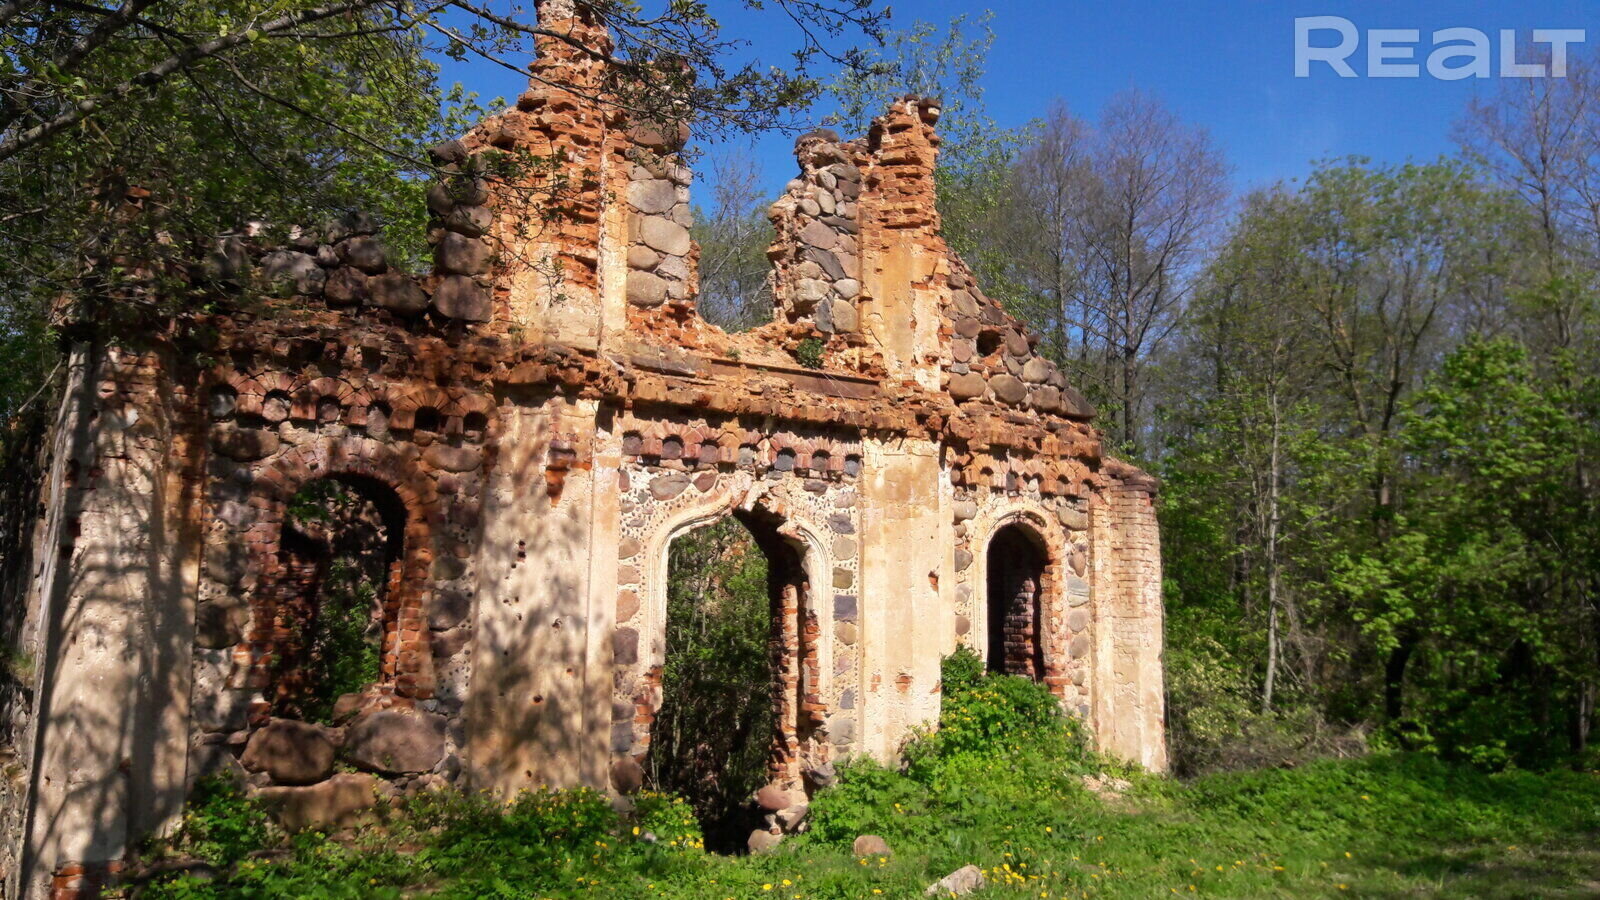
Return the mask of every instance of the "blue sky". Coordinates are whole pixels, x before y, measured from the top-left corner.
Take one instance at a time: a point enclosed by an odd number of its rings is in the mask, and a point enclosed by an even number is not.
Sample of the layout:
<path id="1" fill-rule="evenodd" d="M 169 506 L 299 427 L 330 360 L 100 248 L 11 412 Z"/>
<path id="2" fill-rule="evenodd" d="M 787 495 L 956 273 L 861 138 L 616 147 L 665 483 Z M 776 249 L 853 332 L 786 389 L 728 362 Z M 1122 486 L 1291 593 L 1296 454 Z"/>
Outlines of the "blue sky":
<path id="1" fill-rule="evenodd" d="M 1291 0 L 1081 2 L 1077 0 L 992 0 L 987 4 L 955 0 L 913 0 L 893 4 L 895 21 L 902 27 L 917 19 L 943 23 L 960 14 L 993 9 L 996 36 L 985 85 L 989 113 L 1003 126 L 1017 125 L 1039 115 L 1058 97 L 1078 116 L 1093 119 L 1109 96 L 1134 86 L 1160 97 L 1185 119 L 1209 129 L 1233 165 L 1235 186 L 1241 189 L 1305 175 L 1312 160 L 1355 154 L 1390 162 L 1431 158 L 1454 151 L 1450 130 L 1474 92 L 1493 91 L 1499 79 L 1466 80 L 1341 78 L 1319 64 L 1310 78 L 1294 78 L 1294 21 L 1297 16 L 1341 15 L 1361 29 L 1408 28 L 1423 31 L 1419 62 L 1427 56 L 1430 32 L 1448 27 L 1474 27 L 1495 35 L 1500 29 L 1517 29 L 1525 41 L 1533 28 L 1588 29 L 1587 53 L 1600 45 L 1600 3 L 1571 0 L 1524 0 L 1520 2 Z M 755 16 L 731 13 L 737 2 L 710 0 L 713 10 L 728 6 L 730 33 L 750 40 L 750 56 L 782 63 L 794 34 L 776 23 L 774 12 Z M 485 96 L 514 96 L 521 86 L 503 71 L 482 65 L 448 67 L 445 78 L 462 81 Z M 757 140 L 756 155 L 774 192 L 794 173 L 789 136 L 776 135 Z M 1350 61 L 1362 70 L 1366 43 Z"/>

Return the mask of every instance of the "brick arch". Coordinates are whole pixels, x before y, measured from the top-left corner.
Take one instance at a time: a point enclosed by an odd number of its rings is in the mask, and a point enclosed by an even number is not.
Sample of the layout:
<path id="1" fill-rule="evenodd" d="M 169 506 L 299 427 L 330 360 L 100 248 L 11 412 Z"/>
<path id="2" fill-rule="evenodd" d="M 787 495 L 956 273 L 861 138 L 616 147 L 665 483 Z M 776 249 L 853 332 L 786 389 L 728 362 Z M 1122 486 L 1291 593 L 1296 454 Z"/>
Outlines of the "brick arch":
<path id="1" fill-rule="evenodd" d="M 641 668 L 657 677 L 664 662 L 669 551 L 673 539 L 729 516 L 738 516 L 772 564 L 778 562 L 766 540 L 783 541 L 796 555 L 801 576 L 810 587 L 791 610 L 781 610 L 786 662 L 779 667 L 783 689 L 775 693 L 781 742 L 772 770 L 773 782 L 793 792 L 804 791 L 802 772 L 807 765 L 826 761 L 812 756 L 830 753 L 820 735 L 829 711 L 824 701 L 833 673 L 834 642 L 830 608 L 825 601 L 832 564 L 824 530 L 816 526 L 778 497 L 745 483 L 737 489 L 726 478 L 707 496 L 665 518 L 645 540 Z M 648 729 L 655 711 L 641 708 L 641 726 Z"/>
<path id="2" fill-rule="evenodd" d="M 290 500 L 306 485 L 321 479 L 364 481 L 390 490 L 405 513 L 399 550 L 392 562 L 384 593 L 384 629 L 381 678 L 376 693 L 421 699 L 432 696 L 434 680 L 424 599 L 428 592 L 433 547 L 430 514 L 439 499 L 432 481 L 418 472 L 410 457 L 378 442 L 357 439 L 288 450 L 266 464 L 256 482 L 255 493 L 267 503 L 258 513 L 252 545 L 260 578 L 252 608 L 252 625 L 249 640 L 254 681 L 265 683 L 272 645 L 268 622 L 258 621 L 270 608 L 285 576 L 277 558 Z"/>
<path id="3" fill-rule="evenodd" d="M 973 581 L 972 632 L 968 637 L 971 646 L 987 656 L 990 643 L 990 611 L 994 598 L 990 597 L 991 554 L 997 537 L 1008 529 L 1016 529 L 1026 534 L 1042 558 L 1041 578 L 1037 590 L 1037 664 L 1043 669 L 1030 674 L 1047 685 L 1058 696 L 1064 696 L 1069 679 L 1068 669 L 1071 662 L 1066 622 L 1065 565 L 1069 552 L 1067 535 L 1054 514 L 1032 502 L 1007 504 L 980 517 L 973 523 L 975 561 Z"/>
<path id="4" fill-rule="evenodd" d="M 382 403 L 388 408 L 391 419 L 391 428 L 408 429 L 413 427 L 416 414 L 423 409 L 433 410 L 438 414 L 444 432 L 450 435 L 461 435 L 465 418 L 473 414 L 481 414 L 484 422 L 484 440 L 498 427 L 499 408 L 491 398 L 481 393 L 440 388 L 435 386 L 408 387 L 386 384 L 372 387 L 353 396 L 351 402 L 367 407 Z"/>
<path id="5" fill-rule="evenodd" d="M 989 538 L 984 575 L 986 598 L 983 618 L 986 634 L 984 655 L 990 671 L 1041 679 L 1044 673 L 1044 600 L 1048 553 L 1038 533 L 1021 522 L 1013 521 L 998 528 Z"/>
<path id="6" fill-rule="evenodd" d="M 410 427 L 412 418 L 419 409 L 433 409 L 451 426 L 448 431 L 456 433 L 465 417 L 476 413 L 483 416 L 485 437 L 498 425 L 499 408 L 492 398 L 482 393 L 424 385 L 419 387 L 380 383 L 358 387 L 343 379 L 329 376 L 309 376 L 280 372 L 247 373 L 230 370 L 209 378 L 208 387 L 228 386 L 237 392 L 237 414 L 260 415 L 267 395 L 278 393 L 287 397 L 292 405 L 291 418 L 314 421 L 317 417 L 317 405 L 324 399 L 333 399 L 340 407 L 340 420 L 353 425 L 366 425 L 369 409 L 381 403 L 393 414 L 401 415 L 396 427 Z"/>

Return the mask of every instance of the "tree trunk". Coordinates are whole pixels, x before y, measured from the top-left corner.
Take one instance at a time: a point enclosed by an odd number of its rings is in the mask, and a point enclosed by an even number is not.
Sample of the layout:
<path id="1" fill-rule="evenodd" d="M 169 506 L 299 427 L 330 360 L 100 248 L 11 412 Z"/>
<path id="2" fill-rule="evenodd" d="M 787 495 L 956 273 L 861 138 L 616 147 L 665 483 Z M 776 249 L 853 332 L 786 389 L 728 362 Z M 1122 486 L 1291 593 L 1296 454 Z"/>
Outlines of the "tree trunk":
<path id="1" fill-rule="evenodd" d="M 1399 635 L 1399 643 L 1390 653 L 1385 665 L 1384 706 L 1385 717 L 1390 723 L 1399 720 L 1403 713 L 1403 686 L 1406 667 L 1420 639 L 1413 629 L 1408 628 Z"/>
<path id="2" fill-rule="evenodd" d="M 1266 552 L 1268 607 L 1268 658 L 1262 698 L 1262 713 L 1270 713 L 1272 708 L 1279 653 L 1279 556 L 1278 551 L 1280 510 L 1281 422 L 1276 393 L 1270 395 L 1271 431 L 1268 479 Z"/>

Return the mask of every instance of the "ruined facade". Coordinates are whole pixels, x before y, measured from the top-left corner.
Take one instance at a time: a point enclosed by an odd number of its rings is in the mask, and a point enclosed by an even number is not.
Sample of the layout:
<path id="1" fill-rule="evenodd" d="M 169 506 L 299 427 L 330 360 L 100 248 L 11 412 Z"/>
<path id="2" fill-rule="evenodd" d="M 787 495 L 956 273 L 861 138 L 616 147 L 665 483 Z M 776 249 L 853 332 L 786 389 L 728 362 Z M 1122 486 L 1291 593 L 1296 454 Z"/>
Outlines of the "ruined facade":
<path id="1" fill-rule="evenodd" d="M 636 125 L 596 98 L 602 64 L 556 41 L 535 62 L 541 76 L 516 105 L 434 152 L 452 176 L 429 192 L 434 271 L 416 276 L 395 268 L 373 226 L 359 217 L 273 245 L 244 235 L 222 242 L 207 276 L 218 294 L 258 289 L 266 295 L 138 344 L 85 337 L 76 342 L 34 542 L 22 652 L 30 655 L 31 701 L 12 710 L 13 762 L 0 826 L 9 894 L 84 896 L 115 872 L 132 841 L 170 825 L 199 774 L 237 769 L 293 823 L 335 824 L 385 792 L 452 782 L 502 793 L 539 785 L 636 789 L 660 693 L 669 541 L 730 513 L 749 523 L 775 568 L 772 785 L 760 797 L 778 830 L 842 754 L 892 757 L 914 728 L 937 718 L 940 657 L 967 643 L 999 669 L 1043 680 L 1111 753 L 1164 769 L 1160 567 L 1151 478 L 1103 454 L 1090 408 L 942 241 L 934 198 L 937 106 L 899 100 L 857 141 L 818 130 L 797 141 L 800 172 L 773 207 L 774 322 L 751 332 L 728 335 L 695 315 L 696 263 L 680 138 Z M 361 498 L 381 551 L 379 677 L 338 702 L 330 725 L 296 721 L 283 704 L 322 578 L 292 521 L 291 499 L 316 480 L 334 480 Z M 608 39 L 580 14 L 546 5 L 544 23 L 598 47 Z M 559 170 L 495 168 L 494 158 L 560 159 Z"/>

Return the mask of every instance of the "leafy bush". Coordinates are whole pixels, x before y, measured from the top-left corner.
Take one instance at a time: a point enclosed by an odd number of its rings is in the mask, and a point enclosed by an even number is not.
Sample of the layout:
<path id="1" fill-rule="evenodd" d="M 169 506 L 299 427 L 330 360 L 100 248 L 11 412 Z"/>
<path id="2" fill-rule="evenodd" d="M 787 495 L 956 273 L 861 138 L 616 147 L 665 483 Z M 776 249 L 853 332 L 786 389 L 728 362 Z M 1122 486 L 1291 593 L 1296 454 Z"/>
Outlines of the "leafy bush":
<path id="1" fill-rule="evenodd" d="M 941 712 L 939 737 L 949 753 L 966 750 L 1002 749 L 1006 741 L 1014 742 L 1036 736 L 1076 735 L 1075 720 L 1069 720 L 1063 715 L 1059 699 L 1052 695 L 1046 687 L 1027 678 L 1005 675 L 989 675 L 967 688 L 956 690 L 945 698 Z"/>
<path id="2" fill-rule="evenodd" d="M 794 355 L 797 362 L 803 367 L 817 369 L 822 367 L 824 345 L 823 341 L 814 337 L 801 340 L 794 349 Z"/>
<path id="3" fill-rule="evenodd" d="M 996 828 L 1033 821 L 1063 821 L 1072 798 L 1082 794 L 1075 775 L 1106 766 L 1089 751 L 1077 722 L 1062 715 L 1059 701 L 1042 685 L 1021 677 L 988 673 L 981 656 L 963 647 L 943 661 L 941 712 L 938 731 L 920 734 L 904 747 L 906 764 L 902 772 L 863 758 L 842 768 L 840 785 L 814 798 L 811 816 L 813 839 L 846 845 L 857 835 L 870 832 L 891 842 L 964 846 Z"/>
<path id="4" fill-rule="evenodd" d="M 969 752 L 1014 753 L 1023 742 L 1062 743 L 1074 758 L 1086 755 L 1085 745 L 1078 722 L 1063 715 L 1059 700 L 1043 685 L 1023 677 L 988 673 L 981 657 L 969 648 L 963 647 L 943 660 L 941 670 L 943 689 L 938 731 L 920 735 L 904 750 L 913 770 L 931 761 Z"/>
<path id="5" fill-rule="evenodd" d="M 974 654 L 960 653 L 945 662 L 944 730 L 910 742 L 910 762 L 900 769 L 861 757 L 842 766 L 840 784 L 813 797 L 809 832 L 786 839 L 772 854 L 726 857 L 705 853 L 689 803 L 670 794 L 640 793 L 631 813 L 618 813 L 603 794 L 585 789 L 523 793 L 508 804 L 486 795 L 440 792 L 399 801 L 373 825 L 340 842 L 312 832 L 286 840 L 235 787 L 208 782 L 177 841 L 230 868 L 211 881 L 185 876 L 152 885 L 141 897 L 166 898 L 591 898 L 695 900 L 766 896 L 815 900 L 920 896 L 927 885 L 961 866 L 977 864 L 990 882 L 982 896 L 998 898 L 1209 896 L 1219 897 L 1484 896 L 1567 896 L 1584 891 L 1600 861 L 1592 836 L 1600 827 L 1600 779 L 1594 772 L 1485 772 L 1422 754 L 1392 754 L 1210 776 L 1186 785 L 1134 771 L 1089 751 L 1074 720 L 1058 715 L 1047 691 L 1022 679 L 986 674 Z M 881 835 L 895 851 L 882 857 L 856 858 L 850 844 L 861 834 Z M 270 858 L 251 858 L 258 846 L 275 850 Z"/>
<path id="6" fill-rule="evenodd" d="M 541 790 L 521 793 L 507 806 L 501 807 L 488 798 L 474 798 L 446 826 L 432 860 L 445 871 L 515 870 L 531 864 L 545 863 L 575 853 L 586 854 L 600 845 L 613 843 L 621 822 L 605 794 L 585 787 L 562 791 Z M 514 854 L 506 854 L 507 846 L 517 848 Z"/>
<path id="7" fill-rule="evenodd" d="M 267 846 L 274 833 L 270 818 L 259 802 L 249 798 L 235 781 L 224 776 L 211 776 L 198 782 L 179 827 L 171 842 L 174 850 L 218 866 L 233 864 L 254 850 Z"/>
<path id="8" fill-rule="evenodd" d="M 672 794 L 652 791 L 644 791 L 635 796 L 633 835 L 637 836 L 652 835 L 657 843 L 670 849 L 704 849 L 704 839 L 693 808 L 684 798 Z"/>

